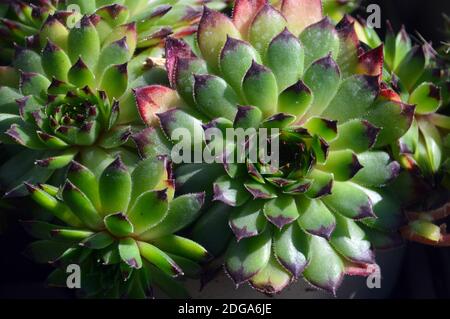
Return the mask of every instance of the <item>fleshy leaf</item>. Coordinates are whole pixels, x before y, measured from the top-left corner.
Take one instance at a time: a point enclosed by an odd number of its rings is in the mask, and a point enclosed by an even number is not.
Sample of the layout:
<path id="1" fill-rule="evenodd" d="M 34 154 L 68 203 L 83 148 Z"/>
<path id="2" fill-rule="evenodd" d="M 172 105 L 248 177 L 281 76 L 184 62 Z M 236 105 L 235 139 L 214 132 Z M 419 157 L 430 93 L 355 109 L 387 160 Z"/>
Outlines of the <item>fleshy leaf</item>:
<path id="1" fill-rule="evenodd" d="M 363 167 L 360 162 L 357 155 L 353 151 L 349 150 L 343 150 L 341 151 L 331 151 L 328 156 L 326 163 L 317 167 L 322 170 L 333 174 L 336 181 L 346 181 L 354 177 Z"/>
<path id="2" fill-rule="evenodd" d="M 222 78 L 211 75 L 194 75 L 194 98 L 198 108 L 212 118 L 217 118 L 222 117 L 230 120 L 234 120 L 236 113 L 236 105 L 238 102 L 238 98 L 233 90 Z"/>
<path id="3" fill-rule="evenodd" d="M 348 182 L 335 182 L 333 186 L 332 194 L 323 198 L 323 201 L 329 209 L 346 217 L 358 220 L 364 218 L 375 217 L 373 210 L 373 205 L 371 200 L 365 192 L 355 184 Z"/>
<path id="4" fill-rule="evenodd" d="M 275 76 L 270 69 L 253 61 L 251 66 L 245 75 L 242 86 L 248 102 L 252 105 L 258 106 L 262 112 L 264 117 L 270 116 L 274 112 L 277 105 L 278 97 L 278 89 Z"/>
<path id="5" fill-rule="evenodd" d="M 324 112 L 333 98 L 333 97 L 339 88 L 341 80 L 341 73 L 338 66 L 331 56 L 326 57 L 316 61 L 306 70 L 303 81 L 311 91 L 314 97 L 313 102 L 309 109 L 309 112 L 302 118 L 306 119 L 314 115 L 319 116 Z"/>
<path id="6" fill-rule="evenodd" d="M 250 26 L 248 35 L 250 43 L 253 45 L 263 58 L 266 56 L 266 52 L 269 45 L 272 40 L 285 29 L 287 23 L 285 19 L 281 13 L 270 5 L 266 3 L 259 11 L 256 15 L 252 22 Z"/>
<path id="7" fill-rule="evenodd" d="M 238 242 L 239 241 L 245 238 L 252 237 L 256 236 L 260 234 L 265 230 L 267 222 L 264 216 L 263 211 L 264 201 L 248 201 L 243 207 L 237 208 L 231 213 L 229 224 Z"/>
<path id="8" fill-rule="evenodd" d="M 188 194 L 180 196 L 171 201 L 167 215 L 163 221 L 140 236 L 143 240 L 148 240 L 177 232 L 191 223 L 198 218 L 202 206 L 205 198 L 205 193 L 196 193 L 194 194 Z"/>
<path id="9" fill-rule="evenodd" d="M 140 253 L 139 248 L 135 240 L 131 238 L 124 238 L 119 241 L 118 250 L 121 258 L 126 264 L 132 268 L 136 269 L 140 269 L 142 266 L 142 261 Z"/>
<path id="10" fill-rule="evenodd" d="M 216 180 L 213 186 L 214 192 L 214 200 L 222 202 L 230 206 L 236 207 L 242 205 L 250 198 L 250 194 L 246 190 L 240 181 L 232 179 L 227 176 L 223 176 Z"/>
<path id="11" fill-rule="evenodd" d="M 283 91 L 297 82 L 303 74 L 304 66 L 304 57 L 305 51 L 299 40 L 291 33 L 286 29 L 275 37 L 270 43 L 266 56 L 267 64 L 274 74 L 277 81 L 279 91 Z"/>
<path id="12" fill-rule="evenodd" d="M 441 92 L 440 88 L 431 83 L 422 83 L 412 92 L 408 102 L 413 105 L 416 105 L 416 114 L 426 114 L 433 113 L 438 110 L 441 105 Z"/>
<path id="13" fill-rule="evenodd" d="M 330 212 L 330 211 L 321 200 L 313 199 L 309 199 L 305 197 L 301 197 L 296 200 L 297 206 L 300 216 L 297 220 L 298 224 L 303 229 L 310 234 L 318 236 L 329 239 L 335 228 L 336 224 L 336 219 L 333 213 Z"/>
<path id="14" fill-rule="evenodd" d="M 254 237 L 243 239 L 239 243 L 233 240 L 230 244 L 226 254 L 225 268 L 228 273 L 236 284 L 237 285 L 244 283 L 261 271 L 269 262 L 271 254 L 271 247 L 272 243 L 271 236 L 269 231 L 265 231 L 260 235 Z"/>
<path id="15" fill-rule="evenodd" d="M 329 55 L 334 61 L 338 56 L 340 43 L 338 35 L 332 23 L 328 17 L 314 24 L 307 27 L 300 35 L 300 39 L 305 48 L 305 67 L 307 68 L 314 62 Z"/>
<path id="16" fill-rule="evenodd" d="M 275 255 L 281 264 L 296 278 L 297 278 L 301 275 L 308 263 L 309 253 L 309 244 L 307 235 L 294 223 L 276 232 L 274 239 L 274 251 Z"/>
<path id="17" fill-rule="evenodd" d="M 380 132 L 380 129 L 376 127 L 367 121 L 363 120 L 359 120 L 355 119 L 338 126 L 338 137 L 330 144 L 331 150 L 337 150 L 350 149 L 356 152 L 356 153 L 360 153 L 370 149 L 375 143 Z"/>
<path id="18" fill-rule="evenodd" d="M 168 205 L 167 190 L 161 190 L 159 191 L 148 191 L 144 193 L 137 197 L 135 202 L 133 206 L 127 214 L 130 221 L 134 226 L 134 230 L 135 234 L 140 234 L 144 232 L 150 228 L 158 224 L 166 217 L 167 213 Z"/>
<path id="19" fill-rule="evenodd" d="M 297 219 L 299 215 L 295 201 L 293 197 L 288 195 L 281 195 L 267 202 L 264 207 L 264 213 L 267 219 L 277 227 L 281 229 L 286 225 L 291 223 Z"/>
<path id="20" fill-rule="evenodd" d="M 377 187 L 384 186 L 388 183 L 393 180 L 399 175 L 401 168 L 398 162 L 392 161 L 388 154 L 384 152 L 366 152 L 358 155 L 358 159 L 363 168 L 356 174 L 352 180 L 357 183 L 369 187 Z"/>
<path id="21" fill-rule="evenodd" d="M 326 240 L 320 237 L 314 236 L 310 236 L 310 245 L 311 257 L 310 262 L 303 274 L 306 280 L 315 286 L 327 290 L 334 294 L 336 294 L 337 289 L 342 282 L 344 275 L 344 264 L 342 260 Z"/>
<path id="22" fill-rule="evenodd" d="M 254 276 L 250 280 L 250 284 L 257 290 L 263 293 L 270 295 L 276 294 L 280 292 L 290 284 L 291 280 L 291 276 L 277 261 L 273 255 L 265 267 Z"/>
<path id="23" fill-rule="evenodd" d="M 278 100 L 278 111 L 294 115 L 301 117 L 308 109 L 313 102 L 313 98 L 311 90 L 300 80 L 296 83 L 282 92 L 281 93 Z"/>
<path id="24" fill-rule="evenodd" d="M 364 231 L 352 220 L 342 216 L 336 215 L 337 224 L 332 236 L 330 243 L 337 251 L 351 261 L 358 263 L 365 263 L 369 264 L 374 263 L 374 255 L 372 251 L 370 242 L 366 240 Z"/>
<path id="25" fill-rule="evenodd" d="M 200 21 L 197 35 L 198 43 L 203 56 L 210 66 L 214 68 L 218 68 L 219 56 L 221 51 L 226 41 L 228 36 L 236 38 L 240 38 L 239 32 L 229 18 L 224 15 L 205 6 L 204 8 L 202 17 Z"/>
<path id="26" fill-rule="evenodd" d="M 172 258 L 158 248 L 150 244 L 143 242 L 138 242 L 139 249 L 141 254 L 143 258 L 147 260 L 165 273 L 173 277 L 183 274 L 182 270 L 175 262 Z"/>
<path id="27" fill-rule="evenodd" d="M 120 212 L 126 212 L 129 204 L 131 192 L 131 177 L 126 166 L 119 157 L 106 168 L 100 177 L 99 182 L 100 197 L 103 209 L 102 213 L 104 214 Z"/>
<path id="28" fill-rule="evenodd" d="M 124 214 L 120 212 L 115 214 L 107 215 L 104 219 L 104 223 L 108 231 L 115 236 L 119 237 L 123 237 L 128 236 L 132 234 L 134 230 L 133 225 L 125 214 Z"/>

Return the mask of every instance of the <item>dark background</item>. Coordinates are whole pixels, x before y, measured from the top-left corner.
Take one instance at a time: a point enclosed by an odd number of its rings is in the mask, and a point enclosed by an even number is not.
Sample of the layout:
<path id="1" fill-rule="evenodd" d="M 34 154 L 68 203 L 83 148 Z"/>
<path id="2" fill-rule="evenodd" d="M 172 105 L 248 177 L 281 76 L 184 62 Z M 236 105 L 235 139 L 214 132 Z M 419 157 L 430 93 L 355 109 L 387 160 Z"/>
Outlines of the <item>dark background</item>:
<path id="1" fill-rule="evenodd" d="M 382 17 L 382 29 L 380 33 L 385 34 L 386 20 L 390 20 L 396 32 L 403 24 L 409 34 L 415 34 L 417 30 L 427 41 L 432 41 L 435 46 L 439 46 L 441 41 L 445 40 L 445 36 L 443 32 L 444 20 L 442 16 L 444 13 L 450 15 L 450 0 L 362 0 L 361 8 L 356 12 L 363 17 L 368 17 L 365 8 L 370 4 L 374 3 L 380 5 Z"/>
<path id="2" fill-rule="evenodd" d="M 47 266 L 40 266 L 27 259 L 22 253 L 31 239 L 25 234 L 20 225 L 12 223 L 6 233 L 0 236 L 0 298 L 20 298 L 71 297 L 65 292 L 52 289 L 45 289 L 42 284 L 50 270 Z M 407 249 L 404 265 L 392 298 L 450 298 L 450 248 L 440 248 L 426 247 L 414 244 L 410 244 Z M 409 33 L 414 35 L 417 30 L 427 41 L 432 41 L 435 46 L 439 46 L 445 37 L 442 31 L 444 22 L 443 13 L 450 15 L 450 0 L 371 0 L 362 2 L 362 8 L 356 12 L 363 17 L 368 17 L 364 7 L 372 3 L 380 4 L 382 16 L 382 29 L 379 33 L 384 34 L 386 25 L 385 21 L 389 19 L 397 32 L 403 23 Z"/>

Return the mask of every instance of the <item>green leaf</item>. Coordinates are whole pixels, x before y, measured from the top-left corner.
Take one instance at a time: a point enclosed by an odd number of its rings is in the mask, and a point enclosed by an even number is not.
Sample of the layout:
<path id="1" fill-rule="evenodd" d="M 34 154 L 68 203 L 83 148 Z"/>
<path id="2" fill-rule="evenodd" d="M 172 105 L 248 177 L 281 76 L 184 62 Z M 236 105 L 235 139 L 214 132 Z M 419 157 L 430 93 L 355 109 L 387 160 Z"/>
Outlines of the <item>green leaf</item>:
<path id="1" fill-rule="evenodd" d="M 102 49 L 97 66 L 96 71 L 96 75 L 100 77 L 106 69 L 113 65 L 121 65 L 128 62 L 132 54 L 127 44 L 126 37 L 121 39 L 110 44 Z"/>
<path id="2" fill-rule="evenodd" d="M 337 125 L 336 121 L 332 121 L 325 119 L 317 117 L 312 117 L 302 126 L 307 129 L 310 133 L 318 135 L 324 139 L 329 142 L 335 139 L 337 135 Z"/>
<path id="3" fill-rule="evenodd" d="M 267 223 L 266 219 L 263 212 L 263 207 L 265 202 L 260 200 L 246 202 L 244 206 L 237 208 L 233 210 L 230 216 L 229 224 L 238 242 L 239 241 L 244 238 L 252 237 L 256 236 L 260 234 L 265 230 Z"/>
<path id="4" fill-rule="evenodd" d="M 301 118 L 304 114 L 310 107 L 313 102 L 313 96 L 311 90 L 301 81 L 299 81 L 293 85 L 282 92 L 281 93 L 278 100 L 278 111 L 284 113 L 295 115 Z"/>
<path id="5" fill-rule="evenodd" d="M 369 114 L 362 116 L 372 124 L 382 129 L 381 130 L 378 136 L 375 146 L 380 147 L 396 141 L 406 133 L 410 127 L 414 116 L 414 106 L 392 101 L 388 101 L 384 102 L 378 102 L 370 108 L 368 113 Z"/>
<path id="6" fill-rule="evenodd" d="M 113 244 L 114 243 L 114 239 L 108 232 L 104 231 L 96 233 L 95 234 L 87 238 L 80 243 L 80 246 L 85 247 L 91 249 L 103 249 Z"/>
<path id="7" fill-rule="evenodd" d="M 197 193 L 195 194 L 188 194 L 180 196 L 171 201 L 167 215 L 163 221 L 140 236 L 141 239 L 146 240 L 150 240 L 177 232 L 190 224 L 198 218 L 202 206 L 204 202 L 204 193 Z"/>
<path id="8" fill-rule="evenodd" d="M 225 263 L 226 270 L 236 284 L 238 285 L 250 279 L 262 270 L 268 263 L 270 259 L 272 242 L 271 238 L 270 231 L 265 231 L 260 235 L 255 237 L 243 239 L 238 243 L 234 240 L 231 242 L 226 254 Z"/>
<path id="9" fill-rule="evenodd" d="M 259 11 L 254 18 L 249 28 L 248 35 L 250 42 L 256 49 L 264 59 L 268 47 L 271 41 L 279 34 L 284 30 L 287 25 L 286 21 L 282 14 L 270 5 L 266 3 Z"/>
<path id="10" fill-rule="evenodd" d="M 331 211 L 338 213 L 346 217 L 354 219 L 360 219 L 372 217 L 375 217 L 373 210 L 373 205 L 371 200 L 367 194 L 359 187 L 357 185 L 350 182 L 335 182 L 332 190 L 332 194 L 324 197 L 322 200 Z"/>
<path id="11" fill-rule="evenodd" d="M 71 62 L 69 58 L 65 52 L 60 48 L 54 44 L 49 40 L 47 44 L 42 53 L 42 66 L 46 73 L 48 78 L 54 78 L 60 81 L 67 82 L 68 80 L 68 73 L 71 67 Z"/>
<path id="12" fill-rule="evenodd" d="M 69 248 L 71 244 L 69 243 L 58 242 L 49 240 L 39 240 L 41 241 L 36 241 L 30 244 L 26 249 L 25 254 L 31 258 L 38 263 L 45 264 L 51 262 L 55 260 Z"/>
<path id="13" fill-rule="evenodd" d="M 242 86 L 246 98 L 249 104 L 259 107 L 263 114 L 263 117 L 267 117 L 273 114 L 276 109 L 278 98 L 278 89 L 275 76 L 270 69 L 253 61 L 251 66 L 244 77 Z"/>
<path id="14" fill-rule="evenodd" d="M 100 229 L 103 225 L 102 220 L 96 209 L 88 197 L 84 194 L 74 185 L 70 181 L 66 181 L 63 189 L 62 196 L 65 202 L 70 208 L 75 215 L 87 226 L 92 229 Z"/>
<path id="15" fill-rule="evenodd" d="M 152 242 L 155 245 L 160 249 L 168 253 L 183 257 L 196 262 L 200 262 L 208 260 L 210 256 L 204 247 L 193 241 L 189 239 L 182 237 L 174 235 L 170 235 L 154 239 Z"/>
<path id="16" fill-rule="evenodd" d="M 424 47 L 414 46 L 407 54 L 405 57 L 395 70 L 395 74 L 400 78 L 401 82 L 406 88 L 408 91 L 412 91 L 415 85 L 423 73 L 427 63 L 426 53 Z"/>
<path id="17" fill-rule="evenodd" d="M 401 167 L 397 162 L 391 160 L 390 156 L 384 152 L 366 152 L 358 155 L 359 162 L 363 167 L 354 177 L 352 181 L 364 186 L 371 187 L 381 187 L 385 185 L 393 180 L 399 175 Z"/>
<path id="18" fill-rule="evenodd" d="M 331 150 L 342 150 L 347 149 L 352 150 L 357 153 L 361 153 L 366 151 L 370 149 L 374 145 L 381 130 L 370 123 L 368 121 L 355 119 L 338 126 L 338 134 L 337 138 L 330 143 Z"/>
<path id="19" fill-rule="evenodd" d="M 40 74 L 44 74 L 44 70 L 41 61 L 41 55 L 31 50 L 27 49 L 18 49 L 15 54 L 15 58 L 13 62 L 13 66 L 14 66 L 16 70 L 20 70 L 23 72 L 31 72 Z"/>
<path id="20" fill-rule="evenodd" d="M 237 113 L 233 123 L 234 128 L 241 128 L 245 129 L 250 128 L 258 128 L 261 122 L 262 118 L 262 113 L 259 108 L 252 106 L 238 106 Z"/>
<path id="21" fill-rule="evenodd" d="M 199 109 L 211 118 L 226 118 L 230 120 L 234 120 L 237 111 L 236 106 L 238 103 L 238 98 L 233 90 L 222 78 L 211 75 L 194 75 L 194 99 Z"/>
<path id="22" fill-rule="evenodd" d="M 134 226 L 134 233 L 138 235 L 155 226 L 161 222 L 167 215 L 168 206 L 167 189 L 163 190 L 157 191 L 148 191 L 140 195 L 136 200 L 134 204 L 127 214 L 130 221 Z"/>
<path id="23" fill-rule="evenodd" d="M 326 240 L 320 237 L 314 236 L 310 236 L 310 255 L 311 257 L 310 262 L 303 274 L 306 280 L 315 286 L 331 292 L 335 294 L 343 279 L 344 275 L 344 264 L 342 260 Z"/>
<path id="24" fill-rule="evenodd" d="M 95 27 L 88 16 L 84 16 L 80 22 L 80 27 L 71 28 L 68 37 L 68 53 L 72 63 L 75 63 L 78 59 L 82 59 L 87 65 L 93 71 L 100 55 L 100 41 L 99 36 Z"/>
<path id="25" fill-rule="evenodd" d="M 338 91 L 323 114 L 324 117 L 330 119 L 337 120 L 341 122 L 364 116 L 370 108 L 378 94 L 379 86 L 377 77 L 355 75 L 344 80 L 340 86 Z"/>
<path id="26" fill-rule="evenodd" d="M 309 67 L 314 62 L 326 56 L 330 53 L 333 59 L 337 59 L 340 45 L 339 38 L 334 26 L 328 17 L 306 28 L 300 35 L 300 39 L 305 48 L 305 68 Z"/>
<path id="27" fill-rule="evenodd" d="M 339 181 L 346 181 L 354 177 L 363 167 L 359 160 L 358 156 L 354 152 L 350 150 L 344 150 L 340 151 L 330 151 L 325 164 L 316 166 L 317 168 L 326 172 L 334 174 L 334 180 Z"/>
<path id="28" fill-rule="evenodd" d="M 253 61 L 261 62 L 259 55 L 253 47 L 246 42 L 230 37 L 228 36 L 220 55 L 220 69 L 223 77 L 238 94 L 242 95 L 242 82 L 244 77 L 251 65 Z"/>
<path id="29" fill-rule="evenodd" d="M 281 264 L 296 278 L 297 278 L 301 275 L 308 263 L 309 253 L 309 248 L 308 237 L 296 224 L 292 224 L 276 232 L 274 239 L 274 253 Z"/>
<path id="30" fill-rule="evenodd" d="M 120 158 L 118 156 L 103 172 L 100 177 L 99 182 L 100 198 L 102 205 L 102 212 L 104 215 L 109 213 L 126 212 L 130 201 L 131 191 L 131 177 L 127 168 Z"/>
<path id="31" fill-rule="evenodd" d="M 100 88 L 105 91 L 110 99 L 117 99 L 121 97 L 128 87 L 128 63 L 118 65 L 113 65 L 105 70 L 102 77 L 101 82 Z"/>
<path id="32" fill-rule="evenodd" d="M 287 195 L 281 195 L 267 202 L 264 207 L 264 213 L 267 219 L 277 227 L 280 229 L 296 220 L 299 216 L 294 198 L 294 197 Z"/>
<path id="33" fill-rule="evenodd" d="M 354 221 L 344 217 L 336 215 L 337 222 L 335 231 L 333 233 L 330 242 L 333 247 L 342 255 L 353 262 L 370 264 L 374 263 L 374 255 L 371 249 L 371 243 L 366 239 L 365 232 Z"/>
<path id="34" fill-rule="evenodd" d="M 303 73 L 304 67 L 304 57 L 305 51 L 299 40 L 291 33 L 286 29 L 275 37 L 271 42 L 268 48 L 266 58 L 268 67 L 271 69 L 275 76 L 277 81 L 277 85 L 280 92 L 293 85 L 299 80 Z"/>
<path id="35" fill-rule="evenodd" d="M 67 175 L 68 180 L 74 185 L 83 193 L 87 196 L 97 210 L 100 208 L 100 202 L 98 188 L 98 183 L 96 178 L 94 174 L 86 167 L 74 161 L 73 161 L 69 168 Z"/>
<path id="36" fill-rule="evenodd" d="M 20 79 L 20 92 L 25 96 L 31 95 L 39 97 L 44 95 L 51 83 L 46 77 L 40 74 L 36 73 L 23 73 L 22 71 Z M 0 104 L 4 104 L 1 101 Z"/>
<path id="37" fill-rule="evenodd" d="M 50 195 L 41 189 L 33 185 L 26 183 L 27 188 L 31 198 L 38 204 L 42 207 L 50 212 L 57 218 L 72 226 L 79 226 L 83 224 L 70 210 L 66 205 L 59 201 L 54 197 Z"/>
<path id="38" fill-rule="evenodd" d="M 265 267 L 250 279 L 250 284 L 257 290 L 263 293 L 271 295 L 281 292 L 285 288 L 291 283 L 291 276 L 277 261 L 273 255 Z"/>
<path id="39" fill-rule="evenodd" d="M 431 83 L 421 83 L 418 87 L 414 89 L 409 98 L 408 103 L 413 104 L 411 105 L 416 105 L 416 112 L 419 114 L 426 114 L 433 113 L 437 111 L 441 105 L 441 92 L 440 88 Z"/>
<path id="40" fill-rule="evenodd" d="M 91 88 L 96 88 L 95 76 L 91 70 L 87 66 L 84 61 L 80 58 L 70 69 L 68 75 L 68 79 L 70 83 L 78 87 L 83 87 L 88 86 Z"/>
<path id="41" fill-rule="evenodd" d="M 162 271 L 170 276 L 175 277 L 183 273 L 181 268 L 177 265 L 173 259 L 164 252 L 158 248 L 148 243 L 140 241 L 137 243 L 142 257 L 154 265 Z"/>
<path id="42" fill-rule="evenodd" d="M 314 98 L 312 104 L 309 108 L 307 113 L 303 118 L 308 118 L 314 116 L 320 116 L 325 111 L 338 90 L 341 82 L 341 73 L 338 66 L 331 56 L 326 57 L 316 61 L 306 70 L 303 81 L 311 91 Z"/>
<path id="43" fill-rule="evenodd" d="M 312 170 L 310 174 L 309 174 L 307 178 L 313 180 L 313 182 L 306 194 L 310 198 L 318 198 L 330 194 L 332 189 L 333 183 L 333 175 L 319 170 Z"/>
<path id="44" fill-rule="evenodd" d="M 106 216 L 104 219 L 104 223 L 106 227 L 107 230 L 112 234 L 117 237 L 125 237 L 130 235 L 134 232 L 134 228 L 132 223 L 131 223 L 126 215 L 122 213 L 114 213 L 116 214 L 111 214 Z"/>
<path id="45" fill-rule="evenodd" d="M 214 201 L 220 201 L 230 206 L 237 207 L 242 205 L 250 198 L 250 194 L 246 190 L 243 184 L 239 180 L 232 179 L 227 176 L 222 176 L 217 179 L 213 185 L 214 193 Z"/>
<path id="46" fill-rule="evenodd" d="M 132 268 L 136 269 L 140 269 L 142 266 L 142 261 L 139 248 L 138 245 L 134 239 L 130 238 L 124 238 L 126 239 L 121 239 L 119 242 L 118 248 L 121 259 L 129 266 Z"/>
<path id="47" fill-rule="evenodd" d="M 336 224 L 336 220 L 334 214 L 330 212 L 330 211 L 321 200 L 315 199 L 309 199 L 306 197 L 300 197 L 296 199 L 298 211 L 301 216 L 297 219 L 298 225 L 308 233 L 314 235 L 329 239 L 335 228 Z"/>

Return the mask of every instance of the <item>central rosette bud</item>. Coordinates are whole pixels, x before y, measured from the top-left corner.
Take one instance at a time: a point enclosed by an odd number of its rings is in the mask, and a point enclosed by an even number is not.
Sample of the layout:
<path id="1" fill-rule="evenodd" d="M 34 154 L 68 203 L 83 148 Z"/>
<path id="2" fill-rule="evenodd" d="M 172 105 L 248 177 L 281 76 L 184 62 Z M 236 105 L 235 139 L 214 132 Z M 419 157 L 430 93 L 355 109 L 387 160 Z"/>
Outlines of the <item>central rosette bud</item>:
<path id="1" fill-rule="evenodd" d="M 110 117 L 109 115 L 118 111 L 118 106 L 111 106 L 104 92 L 100 91 L 95 93 L 86 87 L 86 89 L 70 91 L 64 96 L 59 96 L 50 101 L 45 110 L 48 120 L 48 128 L 45 124 L 41 127 L 46 134 L 53 135 L 70 145 L 86 146 L 93 145 L 97 140 L 101 131 L 108 129 L 108 125 L 107 121 Z"/>

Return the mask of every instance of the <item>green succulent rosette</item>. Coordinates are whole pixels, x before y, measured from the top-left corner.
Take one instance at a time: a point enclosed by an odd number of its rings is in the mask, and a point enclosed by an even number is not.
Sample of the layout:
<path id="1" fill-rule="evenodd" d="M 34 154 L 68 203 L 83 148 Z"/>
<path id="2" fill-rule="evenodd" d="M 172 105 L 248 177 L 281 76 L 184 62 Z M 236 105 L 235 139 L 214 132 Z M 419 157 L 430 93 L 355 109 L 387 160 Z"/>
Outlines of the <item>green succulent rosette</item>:
<path id="1" fill-rule="evenodd" d="M 227 272 L 237 285 L 248 282 L 257 289 L 268 294 L 278 293 L 301 275 L 314 286 L 335 292 L 346 274 L 369 274 L 374 268 L 375 260 L 372 247 L 388 247 L 399 242 L 396 230 L 401 220 L 400 206 L 395 196 L 386 192 L 384 187 L 399 174 L 400 166 L 382 149 L 405 134 L 410 127 L 414 111 L 413 106 L 379 96 L 382 65 L 382 47 L 367 52 L 358 40 L 353 23 L 345 19 L 336 26 L 323 15 L 321 1 L 285 0 L 281 12 L 263 1 L 238 0 L 235 5 L 232 19 L 208 8 L 204 9 L 197 36 L 198 47 L 191 48 L 183 41 L 169 38 L 166 43 L 166 64 L 172 88 L 156 85 L 140 88 L 137 101 L 142 119 L 151 127 L 134 136 L 142 155 L 152 156 L 153 152 L 171 154 L 172 143 L 179 143 L 172 135 L 181 128 L 191 133 L 193 149 L 214 148 L 215 142 L 204 137 L 207 128 L 216 128 L 220 130 L 258 128 L 279 129 L 280 164 L 278 169 L 265 163 L 248 160 L 241 164 L 230 162 L 227 152 L 215 153 L 224 163 L 199 163 L 181 165 L 175 172 L 180 192 L 205 190 L 215 203 L 208 208 L 193 229 L 192 236 L 218 258 L 226 250 L 224 263 Z M 222 142 L 234 149 L 241 146 L 234 139 Z"/>
<path id="2" fill-rule="evenodd" d="M 199 264 L 210 258 L 207 252 L 202 246 L 186 238 L 175 234 L 197 218 L 204 199 L 204 193 L 192 193 L 174 198 L 174 183 L 170 164 L 166 157 L 149 158 L 139 162 L 135 169 L 129 169 L 118 156 L 98 177 L 86 167 L 76 162 L 71 163 L 64 186 L 60 188 L 44 184 L 40 185 L 25 184 L 32 199 L 55 217 L 55 223 L 51 224 L 40 220 L 24 222 L 25 229 L 33 236 L 39 239 L 28 247 L 27 254 L 39 263 L 50 263 L 57 267 L 48 279 L 48 284 L 66 287 L 67 266 L 75 264 L 80 266 L 81 276 L 80 292 L 82 297 L 117 298 L 121 297 L 134 298 L 142 298 L 152 296 L 153 286 L 173 297 L 186 297 L 186 290 L 175 278 L 182 275 L 194 277 L 199 276 L 201 269 Z"/>
<path id="3" fill-rule="evenodd" d="M 48 33 L 44 47 L 39 53 L 31 49 L 16 46 L 14 61 L 11 66 L 0 67 L 0 125 L 2 148 L 13 148 L 12 154 L 0 168 L 0 182 L 7 195 L 24 195 L 23 181 L 35 183 L 47 181 L 57 171 L 65 167 L 74 159 L 86 165 L 98 173 L 119 154 L 129 166 L 138 160 L 134 145 L 127 140 L 134 130 L 138 130 L 140 121 L 135 104 L 134 89 L 149 83 L 165 82 L 165 72 L 151 61 L 133 57 L 138 41 L 137 28 L 136 23 L 122 24 L 123 20 L 119 15 L 105 19 L 98 15 L 84 16 L 80 21 L 80 25 L 69 29 L 55 19 L 47 25 Z M 10 144 L 20 145 L 19 150 Z"/>
<path id="4" fill-rule="evenodd" d="M 450 93 L 450 69 L 443 56 L 438 54 L 429 43 L 415 44 L 404 28 L 396 35 L 388 23 L 388 31 L 385 41 L 384 59 L 385 63 L 384 78 L 390 86 L 384 88 L 382 94 L 399 101 L 403 101 L 417 106 L 411 127 L 405 135 L 392 145 L 392 149 L 395 156 L 405 169 L 408 175 L 401 179 L 412 179 L 409 186 L 410 191 L 406 199 L 412 212 L 407 215 L 411 222 L 403 231 L 405 236 L 409 239 L 435 245 L 448 245 L 449 240 L 445 228 L 432 223 L 442 220 L 450 214 L 449 204 L 450 176 L 450 119 L 449 115 Z M 381 42 L 375 32 L 367 27 L 363 27 L 360 34 L 362 39 L 369 45 L 374 46 Z"/>
<path id="5" fill-rule="evenodd" d="M 63 36 L 66 32 L 64 26 L 72 27 L 78 23 L 82 16 L 95 14 L 114 24 L 123 24 L 135 22 L 138 33 L 137 42 L 137 48 L 141 50 L 153 47 L 160 44 L 165 37 L 170 34 L 181 37 L 195 32 L 197 23 L 201 13 L 201 8 L 203 1 L 187 0 L 154 1 L 142 0 L 127 0 L 123 1 L 101 0 L 46 0 L 28 1 L 12 0 L 9 4 L 9 10 L 0 21 L 0 34 L 2 34 L 0 41 L 2 48 L 0 59 L 8 62 L 12 59 L 14 52 L 13 44 L 15 43 L 21 46 L 40 47 L 45 46 L 47 37 L 51 39 Z M 219 0 L 215 0 L 207 3 L 207 5 L 217 9 L 222 9 L 225 5 Z M 101 32 L 107 34 L 111 31 L 110 25 L 104 24 Z"/>

